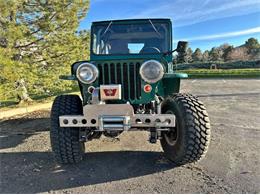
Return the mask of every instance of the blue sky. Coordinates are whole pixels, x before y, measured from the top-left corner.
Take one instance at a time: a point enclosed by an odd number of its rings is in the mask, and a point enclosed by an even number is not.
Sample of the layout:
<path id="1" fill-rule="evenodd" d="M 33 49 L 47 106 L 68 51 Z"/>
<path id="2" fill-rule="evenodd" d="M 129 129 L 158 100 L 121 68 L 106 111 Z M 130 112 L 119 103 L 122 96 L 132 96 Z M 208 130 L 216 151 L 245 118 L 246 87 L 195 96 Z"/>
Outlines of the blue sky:
<path id="1" fill-rule="evenodd" d="M 174 45 L 179 40 L 188 40 L 191 48 L 194 49 L 198 47 L 204 50 L 212 48 L 214 46 L 218 46 L 223 43 L 228 43 L 237 46 L 243 44 L 248 38 L 253 37 L 257 38 L 260 42 L 260 0 L 90 0 L 90 8 L 86 18 L 81 21 L 79 29 L 90 29 L 91 22 L 95 21 L 115 19 L 142 18 L 171 18 L 173 25 Z"/>

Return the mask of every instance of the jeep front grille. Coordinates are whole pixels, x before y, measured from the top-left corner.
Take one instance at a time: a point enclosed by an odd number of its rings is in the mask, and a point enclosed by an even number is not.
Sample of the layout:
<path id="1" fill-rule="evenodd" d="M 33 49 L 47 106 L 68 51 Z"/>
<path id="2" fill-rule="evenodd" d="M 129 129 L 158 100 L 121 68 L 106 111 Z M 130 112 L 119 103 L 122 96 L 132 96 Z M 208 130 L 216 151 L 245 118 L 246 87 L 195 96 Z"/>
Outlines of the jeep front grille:
<path id="1" fill-rule="evenodd" d="M 125 100 L 131 100 L 140 99 L 141 97 L 141 78 L 139 74 L 139 71 L 141 64 L 137 62 L 138 63 L 98 63 L 99 75 L 99 84 L 121 84 L 122 88 L 122 98 Z"/>

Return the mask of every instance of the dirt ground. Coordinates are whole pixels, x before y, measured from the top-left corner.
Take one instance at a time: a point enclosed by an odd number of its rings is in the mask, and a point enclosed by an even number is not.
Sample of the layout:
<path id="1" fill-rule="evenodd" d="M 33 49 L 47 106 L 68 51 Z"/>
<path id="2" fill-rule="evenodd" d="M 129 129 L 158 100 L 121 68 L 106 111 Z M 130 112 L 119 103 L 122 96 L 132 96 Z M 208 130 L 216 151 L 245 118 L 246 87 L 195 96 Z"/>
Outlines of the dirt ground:
<path id="1" fill-rule="evenodd" d="M 242 80 L 214 80 L 185 80 L 182 84 L 182 91 L 198 95 L 205 104 L 209 114 L 212 126 L 212 137 L 210 147 L 205 159 L 198 163 L 179 167 L 175 167 L 169 161 L 165 159 L 159 143 L 153 145 L 148 143 L 148 134 L 144 132 L 122 133 L 118 139 L 111 139 L 104 137 L 86 144 L 87 150 L 84 161 L 76 165 L 70 166 L 60 166 L 55 163 L 50 148 L 49 135 L 50 123 L 48 110 L 35 112 L 24 116 L 15 117 L 0 122 L 0 193 L 7 193 L 260 193 L 260 83 L 260 79 Z"/>

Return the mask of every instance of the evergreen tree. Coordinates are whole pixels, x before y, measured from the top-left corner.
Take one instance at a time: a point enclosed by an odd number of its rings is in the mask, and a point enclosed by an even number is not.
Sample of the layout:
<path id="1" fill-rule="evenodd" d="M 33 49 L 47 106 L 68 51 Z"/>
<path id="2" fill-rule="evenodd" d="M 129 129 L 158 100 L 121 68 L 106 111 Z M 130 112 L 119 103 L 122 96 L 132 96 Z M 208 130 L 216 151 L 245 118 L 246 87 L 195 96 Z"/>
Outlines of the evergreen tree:
<path id="1" fill-rule="evenodd" d="M 222 59 L 222 54 L 223 54 L 221 50 L 219 48 L 215 47 L 213 47 L 210 52 L 209 54 L 210 58 L 210 61 L 221 61 Z"/>
<path id="2" fill-rule="evenodd" d="M 255 60 L 259 60 L 260 58 L 260 45 L 257 39 L 255 38 L 250 38 L 246 41 L 245 45 L 246 49 L 247 47 L 248 53 L 251 59 Z"/>
<path id="3" fill-rule="evenodd" d="M 184 59 L 185 63 L 189 63 L 193 62 L 192 56 L 193 52 L 191 48 L 189 47 L 187 50 L 186 55 L 185 53 Z"/>
<path id="4" fill-rule="evenodd" d="M 230 60 L 230 54 L 231 54 L 233 50 L 233 46 L 230 45 L 226 43 L 224 44 L 223 44 L 219 47 L 222 52 L 222 58 L 225 62 Z"/>
<path id="5" fill-rule="evenodd" d="M 194 62 L 198 62 L 202 61 L 203 56 L 201 51 L 198 47 L 192 55 L 192 58 Z"/>
<path id="6" fill-rule="evenodd" d="M 204 62 L 208 62 L 209 60 L 209 51 L 207 50 L 205 50 L 202 56 L 202 61 Z"/>
<path id="7" fill-rule="evenodd" d="M 253 49 L 256 49 L 260 48 L 260 45 L 257 39 L 255 38 L 249 38 L 245 43 L 245 45 L 249 51 Z"/>
<path id="8" fill-rule="evenodd" d="M 48 93 L 52 93 L 58 90 L 63 90 L 67 87 L 71 87 L 71 83 L 63 82 L 58 79 L 58 75 L 63 74 L 68 74 L 70 69 L 69 65 L 75 61 L 88 58 L 89 36 L 89 32 L 76 33 L 80 20 L 84 18 L 87 12 L 89 4 L 89 0 L 76 1 L 72 0 L 60 1 L 48 1 L 18 0 L 16 1 L 0 1 L 0 67 L 1 71 L 0 79 L 1 85 L 0 98 L 7 98 L 8 94 L 3 97 L 3 93 L 10 93 L 16 89 L 15 83 L 23 80 L 30 94 Z"/>

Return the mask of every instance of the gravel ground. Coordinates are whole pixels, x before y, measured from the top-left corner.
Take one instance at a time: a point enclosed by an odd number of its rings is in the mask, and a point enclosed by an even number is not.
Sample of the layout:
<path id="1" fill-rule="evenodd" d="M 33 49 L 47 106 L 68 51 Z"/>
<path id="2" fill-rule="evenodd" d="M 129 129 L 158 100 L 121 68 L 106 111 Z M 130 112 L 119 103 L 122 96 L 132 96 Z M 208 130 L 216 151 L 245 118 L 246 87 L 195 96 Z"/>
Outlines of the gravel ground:
<path id="1" fill-rule="evenodd" d="M 204 80 L 186 80 L 182 82 L 182 91 L 197 94 L 206 106 L 212 123 L 212 137 L 210 147 L 205 159 L 198 163 L 179 167 L 175 167 L 169 161 L 165 159 L 159 144 L 149 144 L 147 132 L 135 132 L 123 133 L 116 139 L 111 139 L 104 137 L 86 144 L 87 150 L 84 161 L 76 165 L 70 166 L 60 166 L 55 163 L 51 152 L 49 138 L 49 110 L 38 111 L 27 115 L 14 117 L 0 122 L 0 193 L 7 193 L 260 193 L 260 103 L 260 79 L 242 80 L 214 80 L 206 79 Z"/>

